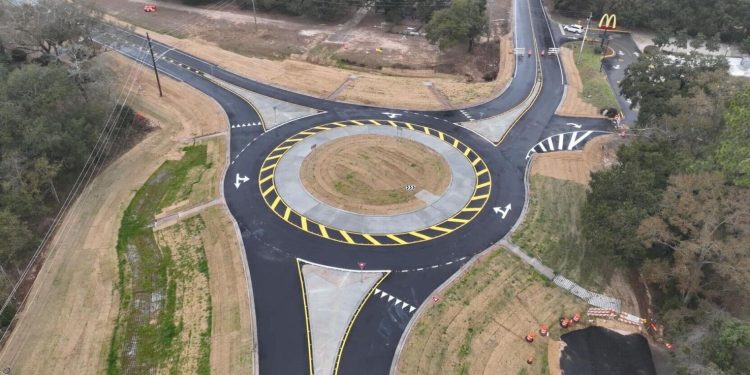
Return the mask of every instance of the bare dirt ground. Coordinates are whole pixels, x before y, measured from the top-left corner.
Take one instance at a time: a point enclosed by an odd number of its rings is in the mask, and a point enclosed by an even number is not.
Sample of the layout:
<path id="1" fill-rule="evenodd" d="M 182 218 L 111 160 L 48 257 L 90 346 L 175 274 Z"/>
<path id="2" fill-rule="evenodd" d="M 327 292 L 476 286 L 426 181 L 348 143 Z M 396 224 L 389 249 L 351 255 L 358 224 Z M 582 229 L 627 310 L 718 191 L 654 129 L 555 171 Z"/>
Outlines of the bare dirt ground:
<path id="1" fill-rule="evenodd" d="M 587 143 L 582 151 L 565 151 L 539 154 L 534 157 L 531 168 L 531 175 L 540 175 L 577 182 L 584 185 L 588 185 L 591 173 L 613 165 L 616 161 L 616 151 L 618 147 L 623 141 L 621 138 L 615 135 L 607 135 L 597 137 Z"/>
<path id="2" fill-rule="evenodd" d="M 166 158 L 177 156 L 184 139 L 197 135 L 225 130 L 226 120 L 214 102 L 186 85 L 166 79 L 161 80 L 166 96 L 160 99 L 151 72 L 140 69 L 141 76 L 134 90 L 131 105 L 151 120 L 158 128 L 147 135 L 144 140 L 107 167 L 96 177 L 70 210 L 53 242 L 53 247 L 36 280 L 14 330 L 0 354 L 0 367 L 11 367 L 13 373 L 38 374 L 66 372 L 87 373 L 101 373 L 106 367 L 106 357 L 119 303 L 115 288 L 117 273 L 115 245 L 122 214 L 133 194 Z M 106 54 L 100 58 L 117 67 L 119 72 L 129 72 L 134 63 L 116 54 Z M 238 331 L 238 335 L 250 335 L 250 330 Z"/>
<path id="3" fill-rule="evenodd" d="M 575 55 L 573 51 L 567 48 L 560 49 L 560 56 L 565 72 L 568 84 L 566 95 L 563 102 L 556 114 L 567 116 L 602 117 L 595 106 L 583 100 L 583 84 L 578 70 L 575 63 Z"/>
<path id="4" fill-rule="evenodd" d="M 519 260 L 504 250 L 500 249 L 491 252 L 478 261 L 443 293 L 440 301 L 432 306 L 421 316 L 408 337 L 405 348 L 398 360 L 396 372 L 400 374 L 514 374 L 518 373 L 539 374 L 548 368 L 548 341 L 559 338 L 562 331 L 557 322 L 561 315 L 569 316 L 585 308 L 585 304 L 554 286 L 545 286 L 541 277 L 535 274 Z M 537 331 L 543 322 L 550 327 L 550 337 L 541 337 Z M 535 340 L 531 345 L 523 339 L 530 332 L 535 332 Z M 527 364 L 527 358 L 533 358 L 533 364 Z"/>
<path id="5" fill-rule="evenodd" d="M 444 192 L 451 180 L 450 167 L 442 156 L 420 143 L 401 138 L 378 135 L 356 135 L 335 140 L 315 149 L 302 163 L 300 177 L 306 190 L 318 199 L 331 205 L 348 211 L 366 214 L 392 214 L 408 212 L 424 207 L 425 203 L 415 195 L 423 190 L 437 196 Z M 410 184 L 415 185 L 414 191 L 408 191 L 404 188 Z"/>
<path id="6" fill-rule="evenodd" d="M 512 73 L 512 62 L 500 48 L 509 48 L 511 37 L 506 35 L 501 43 L 487 42 L 478 44 L 471 56 L 463 50 L 441 53 L 422 36 L 407 36 L 390 32 L 391 27 L 382 23 L 381 16 L 368 16 L 357 26 L 343 31 L 336 24 L 323 24 L 297 17 L 263 14 L 258 19 L 258 30 L 254 27 L 252 13 L 227 4 L 194 8 L 171 2 L 156 2 L 160 9 L 154 13 L 144 13 L 140 1 L 96 0 L 95 4 L 119 20 L 151 30 L 152 37 L 242 75 L 288 89 L 324 98 L 329 96 L 353 74 L 360 78 L 348 83 L 337 99 L 365 104 L 414 109 L 444 109 L 448 106 L 425 86 L 425 81 L 430 81 L 455 107 L 483 101 L 500 92 Z M 499 9 L 492 13 L 503 19 L 510 0 L 498 0 L 487 5 Z M 508 25 L 493 23 L 493 34 L 500 35 L 508 30 Z M 484 75 L 499 70 L 498 79 L 485 83 Z"/>

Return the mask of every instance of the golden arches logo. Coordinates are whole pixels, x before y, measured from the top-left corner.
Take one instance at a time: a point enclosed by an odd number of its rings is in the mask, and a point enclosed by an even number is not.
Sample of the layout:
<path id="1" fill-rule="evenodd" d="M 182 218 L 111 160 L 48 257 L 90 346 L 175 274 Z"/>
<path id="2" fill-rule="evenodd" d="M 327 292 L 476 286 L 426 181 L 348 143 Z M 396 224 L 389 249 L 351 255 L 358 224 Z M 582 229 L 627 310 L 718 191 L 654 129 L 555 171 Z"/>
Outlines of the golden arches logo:
<path id="1" fill-rule="evenodd" d="M 601 18 L 598 25 L 600 29 L 616 29 L 617 19 L 615 14 L 611 14 L 611 15 L 605 13 Z"/>

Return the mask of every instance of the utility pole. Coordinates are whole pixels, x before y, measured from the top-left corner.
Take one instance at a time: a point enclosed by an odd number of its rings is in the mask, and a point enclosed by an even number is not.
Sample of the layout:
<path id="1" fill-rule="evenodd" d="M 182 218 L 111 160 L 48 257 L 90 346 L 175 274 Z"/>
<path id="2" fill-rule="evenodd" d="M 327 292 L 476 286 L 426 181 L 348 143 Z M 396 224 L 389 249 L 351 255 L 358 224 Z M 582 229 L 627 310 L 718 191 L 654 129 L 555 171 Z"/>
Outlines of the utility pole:
<path id="1" fill-rule="evenodd" d="M 255 29 L 257 32 L 257 18 L 256 11 L 255 0 L 251 0 L 253 12 L 254 20 Z"/>
<path id="2" fill-rule="evenodd" d="M 580 50 L 579 53 L 578 58 L 579 62 L 580 60 L 584 46 L 586 41 L 587 33 L 589 29 L 590 23 L 590 21 L 592 17 L 592 13 L 590 11 L 590 14 L 587 20 L 587 23 L 585 31 L 583 37 Z"/>
<path id="3" fill-rule="evenodd" d="M 149 48 L 152 59 L 153 67 L 155 74 L 160 97 L 164 96 L 163 95 L 162 89 L 160 83 L 160 81 L 153 50 L 151 41 L 150 37 L 148 33 L 146 33 Z"/>

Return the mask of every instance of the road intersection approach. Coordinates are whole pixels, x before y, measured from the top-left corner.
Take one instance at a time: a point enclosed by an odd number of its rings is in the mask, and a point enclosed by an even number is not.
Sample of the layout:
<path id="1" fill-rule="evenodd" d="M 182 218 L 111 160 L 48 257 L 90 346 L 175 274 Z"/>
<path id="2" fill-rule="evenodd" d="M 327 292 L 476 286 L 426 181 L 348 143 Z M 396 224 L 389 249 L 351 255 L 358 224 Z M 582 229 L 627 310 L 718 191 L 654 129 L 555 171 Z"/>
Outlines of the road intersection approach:
<path id="1" fill-rule="evenodd" d="M 259 372 L 264 375 L 317 374 L 389 374 L 397 345 L 417 307 L 431 299 L 431 293 L 470 259 L 504 237 L 519 218 L 525 199 L 524 177 L 529 157 L 532 153 L 581 149 L 590 138 L 612 131 L 610 122 L 602 119 L 560 117 L 554 114 L 564 94 L 565 80 L 558 56 L 538 53 L 558 46 L 540 0 L 514 0 L 515 48 L 535 51 L 517 55 L 513 81 L 501 95 L 483 104 L 458 110 L 434 111 L 414 111 L 343 103 L 306 96 L 246 78 L 159 42 L 153 42 L 159 71 L 191 86 L 215 99 L 227 114 L 230 149 L 224 187 L 225 200 L 240 229 L 252 282 L 257 329 Z M 358 216 L 351 213 L 321 207 L 294 183 L 301 160 L 313 147 L 338 134 L 396 134 L 424 144 L 450 160 L 455 185 L 424 211 L 406 220 Z M 96 40 L 141 63 L 150 66 L 144 36 L 111 27 Z M 356 303 L 342 304 L 343 313 L 329 315 L 343 326 L 328 330 L 310 326 L 327 321 L 320 316 L 321 297 L 335 303 L 343 294 L 355 299 Z M 347 272 L 382 270 L 374 280 L 373 274 L 361 275 L 362 288 L 353 287 L 350 278 L 339 273 L 306 270 L 307 264 Z M 490 137 L 475 126 L 479 122 L 488 130 L 496 123 L 503 129 Z M 340 285 L 346 292 L 321 291 L 320 285 Z M 328 332 L 325 338 L 313 332 Z"/>

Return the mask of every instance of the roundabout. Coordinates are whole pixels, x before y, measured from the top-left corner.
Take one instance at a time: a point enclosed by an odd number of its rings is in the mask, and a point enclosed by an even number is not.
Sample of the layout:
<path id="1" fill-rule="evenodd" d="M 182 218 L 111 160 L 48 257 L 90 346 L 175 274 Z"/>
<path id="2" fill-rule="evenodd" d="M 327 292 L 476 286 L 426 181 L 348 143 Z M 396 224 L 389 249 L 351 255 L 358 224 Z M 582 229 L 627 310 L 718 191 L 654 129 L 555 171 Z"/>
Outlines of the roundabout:
<path id="1" fill-rule="evenodd" d="M 327 239 L 354 245 L 387 246 L 405 245 L 431 240 L 453 232 L 473 220 L 482 210 L 489 199 L 492 188 L 491 172 L 478 153 L 455 137 L 427 126 L 400 121 L 368 119 L 340 121 L 315 126 L 296 133 L 279 143 L 265 158 L 259 169 L 258 182 L 259 191 L 268 208 L 284 221 L 305 232 Z M 367 199 L 367 210 L 361 210 L 365 205 L 331 205 L 331 199 L 320 198 L 323 187 L 312 184 L 314 171 L 305 168 L 320 150 L 325 152 L 343 142 L 364 138 L 370 143 L 377 140 L 381 142 L 376 149 L 382 152 L 389 151 L 396 154 L 395 159 L 404 161 L 398 152 L 416 152 L 421 156 L 428 156 L 427 163 L 431 169 L 424 171 L 424 161 L 407 161 L 406 169 L 423 169 L 412 175 L 429 180 L 430 190 L 421 188 L 419 180 L 400 189 L 385 189 L 383 193 L 366 187 L 357 193 Z M 337 180 L 326 190 L 342 192 L 351 190 L 347 185 L 362 185 L 362 181 L 356 181 L 353 172 L 345 172 L 342 180 Z M 368 161 L 373 156 L 355 148 L 343 147 L 366 158 L 370 167 L 360 171 L 372 183 L 383 183 L 368 175 L 376 168 Z M 382 167 L 391 170 L 391 178 L 398 182 L 400 178 L 410 179 L 392 165 Z M 390 213 L 376 211 L 383 208 L 390 209 Z M 359 163 L 348 160 L 351 168 Z M 373 205 L 380 200 L 386 204 Z M 303 181 L 305 176 L 308 181 L 307 186 Z M 379 161 L 389 162 L 387 157 Z"/>

